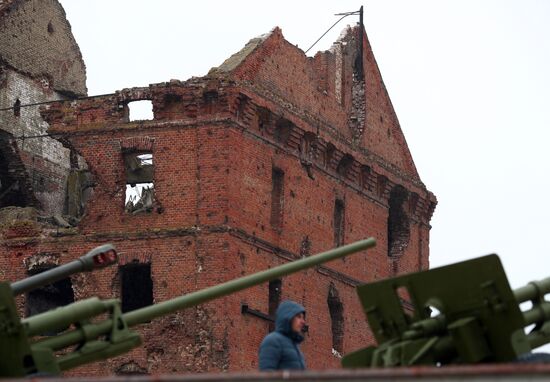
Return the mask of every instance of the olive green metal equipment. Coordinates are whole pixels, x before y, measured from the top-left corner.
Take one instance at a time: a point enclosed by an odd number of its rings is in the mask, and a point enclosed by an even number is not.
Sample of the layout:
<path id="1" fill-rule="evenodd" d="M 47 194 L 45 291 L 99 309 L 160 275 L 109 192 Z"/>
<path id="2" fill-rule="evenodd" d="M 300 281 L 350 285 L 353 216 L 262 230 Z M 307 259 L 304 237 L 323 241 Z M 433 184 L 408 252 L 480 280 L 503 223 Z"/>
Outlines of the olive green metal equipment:
<path id="1" fill-rule="evenodd" d="M 550 290 L 550 277 L 512 291 L 510 287 L 503 268 L 497 254 L 479 258 L 443 267 L 384 280 L 358 287 L 358 294 L 373 334 L 378 344 L 347 354 L 342 360 L 343 367 L 387 367 L 421 365 L 471 364 L 490 362 L 508 362 L 517 360 L 537 347 L 550 342 L 550 303 L 543 298 Z M 522 313 L 519 303 L 532 302 L 532 307 Z M 534 325 L 529 334 L 525 334 L 525 326 Z"/>
<path id="2" fill-rule="evenodd" d="M 17 282 L 10 284 L 6 282 L 0 283 L 0 377 L 19 377 L 35 374 L 58 374 L 62 371 L 84 364 L 112 357 L 128 351 L 141 343 L 140 336 L 129 327 L 184 309 L 260 284 L 364 250 L 375 246 L 375 239 L 369 238 L 325 252 L 217 285 L 153 305 L 122 314 L 118 300 L 101 300 L 94 297 L 20 320 L 15 305 L 14 296 L 66 277 L 76 272 L 93 270 L 116 262 L 116 251 L 112 245 L 98 247 L 78 260 Z M 63 329 L 68 328 L 56 336 L 44 337 L 39 334 Z M 108 313 L 108 318 L 97 318 Z"/>

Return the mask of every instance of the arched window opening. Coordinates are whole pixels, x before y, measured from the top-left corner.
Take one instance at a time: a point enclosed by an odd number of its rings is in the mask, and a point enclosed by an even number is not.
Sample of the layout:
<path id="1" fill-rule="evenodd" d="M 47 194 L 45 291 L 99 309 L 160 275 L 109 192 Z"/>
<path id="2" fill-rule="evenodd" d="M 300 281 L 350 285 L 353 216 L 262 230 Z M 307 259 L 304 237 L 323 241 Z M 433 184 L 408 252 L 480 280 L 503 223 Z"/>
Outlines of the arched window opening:
<path id="1" fill-rule="evenodd" d="M 332 346 L 332 353 L 339 358 L 343 353 L 344 325 L 344 318 L 343 305 L 339 297 L 338 291 L 332 282 L 330 283 L 327 300 L 331 322 Z"/>
<path id="2" fill-rule="evenodd" d="M 122 312 L 127 312 L 147 306 L 151 305 L 153 302 L 153 282 L 151 276 L 151 263 L 143 263 L 134 262 L 120 266 L 121 296 L 121 306 Z"/>
<path id="3" fill-rule="evenodd" d="M 371 190 L 372 188 L 370 181 L 372 171 L 370 167 L 364 164 L 361 168 L 360 183 L 361 187 L 366 189 Z"/>
<path id="4" fill-rule="evenodd" d="M 345 206 L 343 200 L 336 199 L 334 209 L 334 217 L 333 221 L 334 235 L 334 241 L 335 247 L 343 246 L 344 242 L 345 215 Z"/>
<path id="5" fill-rule="evenodd" d="M 25 308 L 27 317 L 28 317 L 70 304 L 74 302 L 74 294 L 70 278 L 65 278 L 50 284 L 34 289 L 27 293 L 26 298 L 26 304 Z M 55 265 L 44 265 L 28 271 L 29 276 L 47 271 L 56 267 Z M 44 333 L 42 335 L 54 335 L 66 329 L 64 328 L 57 330 Z"/>
<path id="6" fill-rule="evenodd" d="M 274 137 L 276 141 L 282 144 L 286 144 L 288 141 L 292 132 L 293 126 L 293 124 L 289 121 L 285 119 L 282 118 L 278 120 L 277 121 L 275 125 Z"/>
<path id="7" fill-rule="evenodd" d="M 323 161 L 324 167 L 328 169 L 331 167 L 331 163 L 334 156 L 334 154 L 336 150 L 335 146 L 330 143 L 329 142 L 326 146 L 323 157 Z"/>
<path id="8" fill-rule="evenodd" d="M 337 173 L 344 178 L 346 178 L 351 170 L 353 166 L 354 158 L 349 154 L 345 154 L 341 159 L 338 164 L 336 170 Z"/>
<path id="9" fill-rule="evenodd" d="M 402 255 L 408 244 L 410 237 L 410 220 L 405 207 L 405 203 L 408 199 L 409 192 L 403 187 L 398 185 L 393 188 L 390 193 L 389 204 L 389 210 L 387 227 L 388 233 L 388 256 L 393 257 Z"/>
<path id="10" fill-rule="evenodd" d="M 270 222 L 272 227 L 279 230 L 282 228 L 283 217 L 284 203 L 284 173 L 281 169 L 273 168 L 272 171 L 272 189 L 271 198 L 272 196 L 271 205 L 271 215 Z"/>

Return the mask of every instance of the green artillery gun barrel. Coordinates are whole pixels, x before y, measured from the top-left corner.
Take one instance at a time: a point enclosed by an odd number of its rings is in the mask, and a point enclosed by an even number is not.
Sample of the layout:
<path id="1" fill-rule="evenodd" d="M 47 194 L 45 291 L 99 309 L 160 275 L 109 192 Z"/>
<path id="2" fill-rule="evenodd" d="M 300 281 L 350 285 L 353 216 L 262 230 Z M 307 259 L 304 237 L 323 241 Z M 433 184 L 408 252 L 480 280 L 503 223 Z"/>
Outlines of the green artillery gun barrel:
<path id="1" fill-rule="evenodd" d="M 123 315 L 124 321 L 130 326 L 149 321 L 155 318 L 203 303 L 269 281 L 349 255 L 375 246 L 376 242 L 375 238 L 369 238 L 302 259 L 291 262 L 266 270 L 191 293 L 163 302 L 129 312 Z M 53 349 L 61 349 L 67 346 L 81 342 L 84 338 L 85 334 L 78 330 L 74 330 L 57 336 L 38 341 L 36 345 L 43 346 Z M 87 328 L 86 337 L 93 338 L 108 333 L 113 324 L 110 319 Z"/>
<path id="2" fill-rule="evenodd" d="M 529 282 L 528 284 L 522 287 L 515 289 L 514 292 L 516 299 L 520 304 L 522 302 L 536 300 L 542 298 L 545 294 L 550 293 L 550 277 L 549 277 L 542 280 Z"/>
<path id="3" fill-rule="evenodd" d="M 73 274 L 81 272 L 90 271 L 110 265 L 117 261 L 117 256 L 116 252 L 111 244 L 106 244 L 95 248 L 79 258 L 66 264 L 12 283 L 10 285 L 14 296 L 21 294 L 65 278 Z"/>
<path id="4" fill-rule="evenodd" d="M 54 330 L 65 328 L 76 322 L 78 322 L 87 318 L 96 316 L 104 312 L 107 312 L 111 305 L 117 301 L 116 299 L 106 300 L 101 300 L 95 296 L 84 300 L 78 301 L 67 306 L 60 307 L 52 311 L 45 312 L 26 318 L 21 321 L 26 330 L 28 336 L 32 336 Z"/>
<path id="5" fill-rule="evenodd" d="M 527 335 L 527 339 L 532 349 L 534 349 L 550 342 L 550 302 L 545 300 L 544 296 L 550 292 L 550 277 L 542 280 L 529 282 L 528 284 L 513 291 L 516 299 L 520 304 L 524 302 L 530 301 L 534 304 L 531 309 L 522 312 L 524 317 L 525 325 L 530 325 L 535 324 L 535 330 L 533 330 Z"/>

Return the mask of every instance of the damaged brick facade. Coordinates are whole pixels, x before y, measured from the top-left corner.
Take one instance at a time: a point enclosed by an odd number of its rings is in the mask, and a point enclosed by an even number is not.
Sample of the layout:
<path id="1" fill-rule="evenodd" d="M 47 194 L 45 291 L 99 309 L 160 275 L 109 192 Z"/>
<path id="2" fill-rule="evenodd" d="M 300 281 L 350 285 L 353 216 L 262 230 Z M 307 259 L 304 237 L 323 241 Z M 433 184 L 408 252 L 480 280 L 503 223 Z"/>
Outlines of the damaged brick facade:
<path id="1" fill-rule="evenodd" d="M 86 94 L 86 73 L 80 51 L 73 37 L 63 9 L 57 0 L 7 0 L 0 3 L 0 109 L 13 108 L 0 111 L 0 208 L 8 206 L 34 207 L 47 215 L 61 215 L 67 213 L 66 200 L 67 180 L 71 171 L 70 151 L 57 140 L 46 136 L 48 126 L 41 117 L 37 106 L 26 105 L 56 100 L 71 99 Z M 76 161 L 74 156 L 72 167 L 77 167 Z"/>
<path id="2" fill-rule="evenodd" d="M 40 228 L 28 218 L 32 229 L 7 237 L 5 229 L 0 267 L 8 280 L 25 276 L 25 260 L 39 254 L 67 262 L 94 246 L 113 241 L 121 255 L 120 267 L 71 277 L 75 300 L 94 295 L 104 298 L 121 295 L 121 268 L 128 264 L 147 264 L 150 268 L 154 303 L 332 248 L 337 243 L 349 243 L 372 235 L 379 242 L 375 249 L 280 279 L 277 285 L 262 285 L 140 326 L 145 345 L 124 356 L 75 370 L 72 374 L 182 373 L 186 372 L 257 369 L 257 348 L 269 329 L 270 322 L 254 315 L 241 313 L 241 305 L 269 314 L 279 299 L 293 299 L 306 306 L 309 331 L 302 347 L 310 369 L 337 368 L 338 356 L 373 342 L 355 291 L 357 284 L 428 267 L 430 220 L 437 201 L 421 182 L 383 83 L 366 36 L 357 28 L 347 29 L 332 49 L 310 58 L 285 39 L 277 27 L 268 34 L 250 41 L 243 49 L 203 77 L 122 90 L 114 94 L 70 102 L 59 102 L 41 109 L 49 131 L 86 160 L 89 184 L 83 216 L 77 228 Z M 147 209 L 136 212 L 127 208 L 127 188 L 138 183 L 151 183 Z M 139 100 L 152 100 L 154 119 L 145 121 L 128 121 L 128 105 Z M 354 76 L 356 54 L 363 54 L 363 79 Z M 142 155 L 151 155 L 151 162 L 135 161 Z M 358 52 L 359 38 L 363 39 L 364 51 Z"/>

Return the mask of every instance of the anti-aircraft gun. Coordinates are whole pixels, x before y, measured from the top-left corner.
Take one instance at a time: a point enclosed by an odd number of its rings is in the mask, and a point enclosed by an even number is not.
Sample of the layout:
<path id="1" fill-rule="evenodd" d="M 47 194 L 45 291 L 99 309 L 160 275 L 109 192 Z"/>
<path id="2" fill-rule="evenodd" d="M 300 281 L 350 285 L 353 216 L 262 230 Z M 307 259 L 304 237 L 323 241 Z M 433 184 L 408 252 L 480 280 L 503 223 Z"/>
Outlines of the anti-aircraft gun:
<path id="1" fill-rule="evenodd" d="M 343 367 L 389 367 L 423 365 L 439 366 L 451 364 L 465 364 L 509 362 L 531 357 L 531 350 L 550 342 L 550 302 L 545 300 L 544 295 L 550 292 L 550 278 L 531 283 L 513 291 L 510 287 L 498 256 L 490 255 L 464 262 L 380 281 L 358 287 L 359 297 L 378 346 L 372 346 L 348 354 L 342 360 Z M 522 313 L 519 304 L 529 301 L 533 306 Z M 528 326 L 534 326 L 527 335 L 524 329 Z"/>
<path id="2" fill-rule="evenodd" d="M 257 273 L 233 280 L 153 305 L 122 314 L 118 299 L 104 300 L 94 297 L 23 319 L 19 319 L 14 300 L 14 296 L 67 277 L 76 272 L 89 271 L 113 264 L 117 259 L 115 248 L 111 245 L 104 245 L 93 250 L 79 259 L 53 269 L 13 283 L 0 282 L 0 377 L 21 377 L 34 374 L 47 374 L 54 375 L 77 366 L 119 355 L 141 344 L 141 337 L 131 327 L 174 312 L 195 306 L 214 299 L 336 259 L 374 247 L 375 241 L 372 237 L 316 255 L 291 262 Z M 40 334 L 59 330 L 63 331 L 57 335 L 46 337 Z M 103 318 L 107 314 L 109 318 Z"/>

